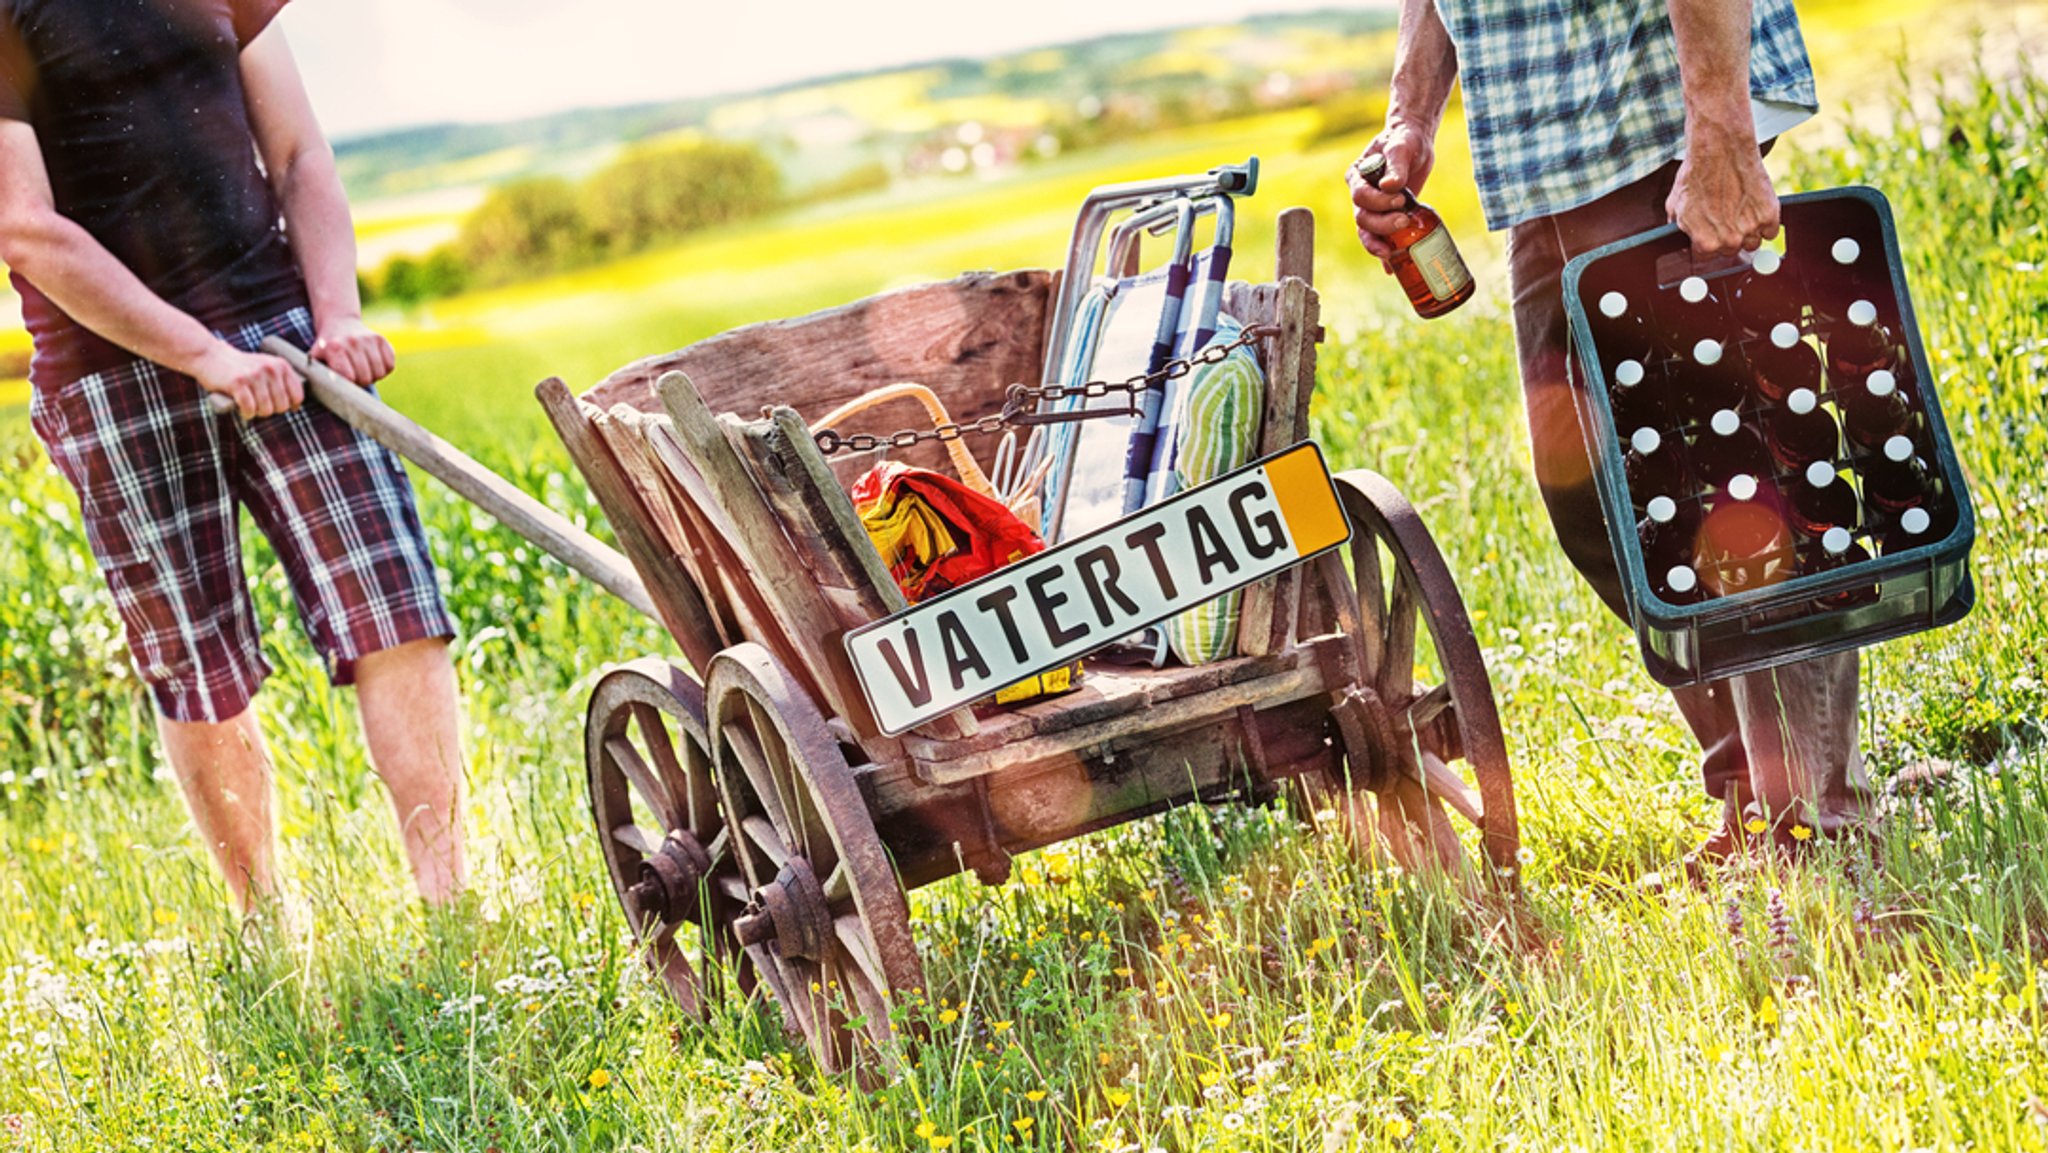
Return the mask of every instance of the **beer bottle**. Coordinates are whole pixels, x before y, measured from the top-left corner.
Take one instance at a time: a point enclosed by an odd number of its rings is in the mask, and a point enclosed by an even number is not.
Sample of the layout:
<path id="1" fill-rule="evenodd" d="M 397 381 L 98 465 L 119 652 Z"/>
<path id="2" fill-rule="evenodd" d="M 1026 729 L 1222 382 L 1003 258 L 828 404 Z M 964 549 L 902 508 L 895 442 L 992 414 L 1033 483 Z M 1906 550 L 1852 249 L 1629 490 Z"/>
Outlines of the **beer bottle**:
<path id="1" fill-rule="evenodd" d="M 1876 306 L 1867 299 L 1858 299 L 1847 307 L 1844 323 L 1837 324 L 1830 330 L 1826 346 L 1828 371 L 1837 387 L 1850 387 L 1876 371 L 1893 369 L 1896 363 L 1893 336 L 1889 328 L 1880 323 Z"/>
<path id="2" fill-rule="evenodd" d="M 1682 446 L 1676 436 L 1667 437 L 1652 427 L 1637 428 L 1630 436 L 1624 459 L 1626 477 L 1633 502 L 1641 510 L 1660 497 L 1675 501 L 1691 496 L 1691 488 L 1682 454 Z"/>
<path id="3" fill-rule="evenodd" d="M 1779 468 L 1786 471 L 1799 471 L 1816 462 L 1833 461 L 1840 452 L 1840 435 L 1834 418 L 1819 406 L 1817 394 L 1811 389 L 1802 387 L 1793 391 L 1781 407 L 1765 410 L 1763 421 L 1772 457 Z"/>
<path id="4" fill-rule="evenodd" d="M 1850 442 L 1865 450 L 1876 450 L 1893 438 L 1909 432 L 1913 423 L 1913 411 L 1910 403 L 1898 386 L 1896 375 L 1890 369 L 1876 369 L 1854 383 L 1839 389 L 1836 394 L 1838 405 L 1842 408 L 1844 430 Z"/>
<path id="5" fill-rule="evenodd" d="M 1729 356 L 1729 348 L 1719 340 L 1704 337 L 1690 346 L 1690 355 L 1679 370 L 1678 383 L 1674 388 L 1690 419 L 1704 422 L 1721 410 L 1740 408 L 1748 398 L 1749 388 Z"/>
<path id="6" fill-rule="evenodd" d="M 1651 380 L 1642 361 L 1626 358 L 1615 368 L 1609 395 L 1617 432 L 1624 436 L 1641 427 L 1661 428 L 1674 422 L 1664 395 L 1667 388 Z"/>
<path id="7" fill-rule="evenodd" d="M 1732 595 L 1776 583 L 1791 575 L 1793 556 L 1790 528 L 1773 501 L 1740 499 L 1718 503 L 1701 521 L 1697 566 L 1704 586 L 1715 595 Z M 1748 481 L 1753 488 L 1753 478 L 1737 477 L 1737 482 Z"/>
<path id="8" fill-rule="evenodd" d="M 1726 304 L 1703 277 L 1692 275 L 1681 281 L 1675 294 L 1666 295 L 1659 302 L 1658 315 L 1667 346 L 1675 350 L 1686 350 L 1702 339 L 1723 333 L 1729 324 Z"/>
<path id="9" fill-rule="evenodd" d="M 1793 481 L 1787 503 L 1789 518 L 1800 535 L 1809 539 L 1819 538 L 1834 529 L 1852 529 L 1860 523 L 1861 505 L 1851 485 L 1840 477 L 1836 465 L 1829 461 L 1816 461 L 1803 470 Z"/>
<path id="10" fill-rule="evenodd" d="M 1822 367 L 1818 355 L 1802 341 L 1799 326 L 1790 322 L 1781 322 L 1769 329 L 1769 341 L 1753 347 L 1748 359 L 1758 393 L 1772 403 L 1782 402 L 1797 389 L 1808 389 L 1817 393 L 1822 385 Z"/>
<path id="11" fill-rule="evenodd" d="M 1888 520 L 1896 520 L 1909 510 L 1927 507 L 1934 495 L 1932 479 L 1924 462 L 1914 454 L 1911 441 L 1901 436 L 1888 441 L 1881 456 L 1862 465 L 1864 500 L 1870 511 Z"/>
<path id="12" fill-rule="evenodd" d="M 1856 542 L 1849 528 L 1836 527 L 1828 530 L 1822 535 L 1809 567 L 1811 572 L 1824 573 L 1866 562 L 1871 559 L 1868 550 Z M 1829 608 L 1844 608 L 1874 601 L 1879 597 L 1879 589 L 1872 584 L 1842 590 L 1820 598 L 1820 603 Z"/>
<path id="13" fill-rule="evenodd" d="M 1794 329 L 1800 314 L 1796 288 L 1783 268 L 1783 258 L 1775 249 L 1763 248 L 1754 253 L 1749 271 L 1739 280 L 1730 295 L 1730 310 L 1746 332 L 1753 336 L 1772 331 L 1779 323 L 1793 323 Z"/>
<path id="14" fill-rule="evenodd" d="M 1417 314 L 1426 319 L 1438 317 L 1458 307 L 1475 293 L 1475 281 L 1439 215 L 1403 188 L 1403 211 L 1413 222 L 1388 238 L 1393 253 L 1388 262 Z M 1386 172 L 1386 157 L 1381 153 L 1361 159 L 1356 170 L 1365 181 L 1377 189 Z"/>
<path id="15" fill-rule="evenodd" d="M 1726 491 L 1735 479 L 1746 476 L 1754 482 L 1769 475 L 1774 470 L 1770 450 L 1763 436 L 1732 409 L 1722 409 L 1710 418 L 1707 430 L 1698 437 L 1695 446 L 1695 466 L 1702 481 L 1714 489 Z"/>
<path id="16" fill-rule="evenodd" d="M 1624 362 L 1629 361 L 1646 362 L 1654 358 L 1658 347 L 1658 340 L 1645 302 L 1637 303 L 1621 292 L 1611 290 L 1602 294 L 1597 301 L 1595 323 L 1596 341 L 1607 360 Z"/>
<path id="17" fill-rule="evenodd" d="M 1870 285 L 1889 283 L 1890 278 L 1883 251 L 1875 246 L 1868 247 L 1853 237 L 1844 236 L 1836 239 L 1828 249 L 1828 258 L 1817 267 L 1807 270 L 1806 286 L 1816 311 L 1824 322 L 1831 324 L 1841 321 L 1855 301 L 1863 298 Z"/>
<path id="18" fill-rule="evenodd" d="M 1698 506 L 1689 502 L 1683 505 L 1671 498 L 1659 496 L 1649 501 L 1638 529 L 1646 569 L 1653 591 L 1662 599 L 1673 604 L 1689 604 L 1701 599 L 1698 577 L 1693 565 L 1698 519 Z"/>

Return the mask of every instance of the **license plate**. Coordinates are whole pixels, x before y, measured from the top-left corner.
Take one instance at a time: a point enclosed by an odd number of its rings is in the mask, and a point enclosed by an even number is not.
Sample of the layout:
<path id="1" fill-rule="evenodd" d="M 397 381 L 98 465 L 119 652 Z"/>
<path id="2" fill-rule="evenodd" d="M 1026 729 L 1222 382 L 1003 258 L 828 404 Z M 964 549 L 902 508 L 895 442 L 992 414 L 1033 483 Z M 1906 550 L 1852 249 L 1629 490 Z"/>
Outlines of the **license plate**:
<path id="1" fill-rule="evenodd" d="M 1350 528 L 1318 447 L 1309 440 L 847 634 L 844 642 L 865 695 L 883 731 L 896 735 L 995 693 L 1006 686 L 1060 666 L 1202 603 L 1300 564 L 1349 540 Z"/>

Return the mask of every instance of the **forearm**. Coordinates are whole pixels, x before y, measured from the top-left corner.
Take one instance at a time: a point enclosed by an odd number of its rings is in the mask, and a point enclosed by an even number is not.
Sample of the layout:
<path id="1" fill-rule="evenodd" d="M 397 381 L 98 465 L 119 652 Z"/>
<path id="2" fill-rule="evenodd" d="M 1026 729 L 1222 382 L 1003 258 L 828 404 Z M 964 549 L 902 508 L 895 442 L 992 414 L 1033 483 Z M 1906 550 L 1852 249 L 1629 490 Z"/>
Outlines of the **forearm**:
<path id="1" fill-rule="evenodd" d="M 357 252 L 350 213 L 331 150 L 323 146 L 305 148 L 286 168 L 277 181 L 280 205 L 297 263 L 305 280 L 317 329 L 334 320 L 360 317 L 362 307 L 357 282 Z"/>
<path id="2" fill-rule="evenodd" d="M 195 318 L 165 301 L 141 282 L 137 276 L 80 226 L 62 216 L 51 214 L 12 237 L 6 251 L 9 264 L 75 321 L 107 341 L 143 358 L 189 376 L 220 341 Z"/>
<path id="3" fill-rule="evenodd" d="M 1388 124 L 1409 124 L 1432 136 L 1439 125 L 1457 75 L 1456 49 L 1432 0 L 1403 0 L 1397 37 L 1396 55 L 1391 84 Z"/>
<path id="4" fill-rule="evenodd" d="M 1686 128 L 1688 141 L 1741 139 L 1746 146 L 1754 144 L 1754 124 L 1750 95 L 1750 65 L 1752 22 L 1752 0 L 1669 0 L 1686 113 Z"/>

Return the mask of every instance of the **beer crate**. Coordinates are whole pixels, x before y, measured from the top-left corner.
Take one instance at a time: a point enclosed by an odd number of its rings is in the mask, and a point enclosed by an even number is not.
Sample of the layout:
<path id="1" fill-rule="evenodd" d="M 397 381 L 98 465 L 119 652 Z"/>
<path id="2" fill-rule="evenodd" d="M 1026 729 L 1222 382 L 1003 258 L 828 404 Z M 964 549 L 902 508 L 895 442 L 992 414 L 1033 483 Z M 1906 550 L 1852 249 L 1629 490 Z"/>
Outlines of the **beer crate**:
<path id="1" fill-rule="evenodd" d="M 1650 673 L 1666 686 L 1703 683 L 1945 626 L 1965 617 L 1975 601 L 1968 563 L 1975 520 L 1908 293 L 1889 204 L 1875 188 L 1847 187 L 1784 197 L 1781 236 L 1761 253 L 1694 265 L 1686 237 L 1669 225 L 1579 255 L 1563 271 L 1564 295 L 1583 388 L 1575 394 L 1629 614 Z M 1807 356 L 1820 360 L 1819 386 L 1796 404 L 1837 420 L 1836 459 L 1831 467 L 1786 465 L 1775 430 L 1790 426 L 1752 364 L 1781 365 Z M 1683 456 L 1663 462 L 1694 482 L 1653 512 L 1685 527 L 1660 536 L 1630 484 L 1631 443 L 1643 459 L 1667 447 Z M 1803 482 L 1822 489 L 1833 479 L 1857 494 L 1855 524 L 1811 538 L 1793 526 L 1817 527 Z M 1765 428 L 1771 463 L 1716 489 L 1698 479 L 1727 467 L 1715 453 L 1744 439 L 1741 428 Z M 1617 367 L 1625 380 L 1664 388 L 1647 390 L 1658 437 L 1644 437 L 1619 423 L 1612 393 Z M 1744 382 L 1740 398 L 1706 419 L 1689 399 L 1729 383 L 1715 371 Z M 1871 347 L 1884 349 L 1885 377 L 1847 360 Z M 1662 560 L 1686 556 L 1658 576 L 1646 556 L 1646 528 Z M 1860 444 L 1883 419 L 1904 422 L 1878 443 Z M 1631 403 L 1631 421 L 1646 407 Z"/>

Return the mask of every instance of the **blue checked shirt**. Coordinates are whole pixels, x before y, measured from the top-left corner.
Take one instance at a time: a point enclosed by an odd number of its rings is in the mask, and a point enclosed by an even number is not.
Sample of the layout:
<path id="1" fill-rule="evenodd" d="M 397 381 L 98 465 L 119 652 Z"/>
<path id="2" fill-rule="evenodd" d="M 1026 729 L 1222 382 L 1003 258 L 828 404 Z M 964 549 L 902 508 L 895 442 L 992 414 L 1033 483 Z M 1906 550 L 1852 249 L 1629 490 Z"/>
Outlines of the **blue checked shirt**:
<path id="1" fill-rule="evenodd" d="M 1488 227 L 1495 230 L 1581 206 L 1651 173 L 1684 152 L 1684 109 L 1677 54 L 1666 0 L 1434 0 L 1456 48 L 1475 174 Z M 1750 90 L 1759 108 L 1793 106 L 1809 113 L 1818 108 L 1813 75 L 1791 0 L 1754 0 Z"/>

